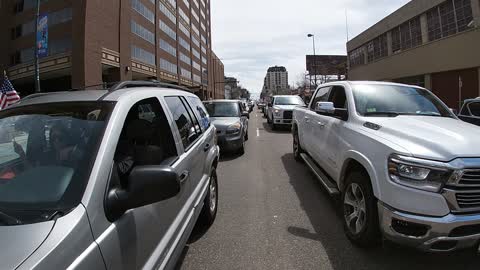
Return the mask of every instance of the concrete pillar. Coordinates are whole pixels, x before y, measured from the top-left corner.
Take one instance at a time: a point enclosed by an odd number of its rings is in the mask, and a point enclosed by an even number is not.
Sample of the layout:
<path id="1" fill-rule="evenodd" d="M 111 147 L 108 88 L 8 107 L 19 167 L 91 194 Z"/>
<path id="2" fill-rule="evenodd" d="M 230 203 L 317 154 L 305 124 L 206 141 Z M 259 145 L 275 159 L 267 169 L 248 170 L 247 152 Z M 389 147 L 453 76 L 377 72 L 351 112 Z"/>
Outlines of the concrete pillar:
<path id="1" fill-rule="evenodd" d="M 364 64 L 368 64 L 368 59 L 367 52 L 368 54 L 367 50 L 367 46 L 363 46 L 362 49 L 364 53 Z"/>
<path id="2" fill-rule="evenodd" d="M 421 33 L 422 35 L 422 44 L 424 44 L 428 42 L 428 28 L 427 17 L 426 13 L 425 13 L 420 16 Z"/>
<path id="3" fill-rule="evenodd" d="M 472 13 L 475 23 L 476 27 L 480 27 L 480 1 L 478 0 L 469 0 L 471 1 Z"/>
<path id="4" fill-rule="evenodd" d="M 388 55 L 392 55 L 393 54 L 392 43 L 392 38 L 391 31 L 390 31 L 388 32 L 387 33 L 387 47 Z"/>
<path id="5" fill-rule="evenodd" d="M 425 84 L 425 88 L 431 90 L 432 90 L 431 74 L 425 74 L 424 76 Z"/>

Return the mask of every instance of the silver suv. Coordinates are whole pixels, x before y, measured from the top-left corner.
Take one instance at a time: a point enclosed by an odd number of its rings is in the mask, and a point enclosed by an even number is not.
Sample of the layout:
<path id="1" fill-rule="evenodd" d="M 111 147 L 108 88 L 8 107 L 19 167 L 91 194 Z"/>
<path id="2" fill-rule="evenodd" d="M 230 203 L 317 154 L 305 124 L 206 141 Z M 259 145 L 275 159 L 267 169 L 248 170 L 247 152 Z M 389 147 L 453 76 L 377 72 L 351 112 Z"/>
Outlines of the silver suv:
<path id="1" fill-rule="evenodd" d="M 202 103 L 198 97 L 174 86 L 147 82 L 122 82 L 108 91 L 87 91 L 52 93 L 27 97 L 18 104 L 0 113 L 0 223 L 0 260 L 2 269 L 168 269 L 173 268 L 197 220 L 210 225 L 216 217 L 218 200 L 216 170 L 219 152 L 215 137 L 215 130 Z"/>

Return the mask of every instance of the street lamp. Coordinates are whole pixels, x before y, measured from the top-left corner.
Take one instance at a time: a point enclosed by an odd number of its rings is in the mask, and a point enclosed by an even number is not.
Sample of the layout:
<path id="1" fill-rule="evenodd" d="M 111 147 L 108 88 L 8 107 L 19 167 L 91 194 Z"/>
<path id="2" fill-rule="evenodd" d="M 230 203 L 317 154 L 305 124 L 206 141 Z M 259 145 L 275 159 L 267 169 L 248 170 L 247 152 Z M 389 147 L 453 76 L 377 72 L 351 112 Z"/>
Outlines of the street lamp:
<path id="1" fill-rule="evenodd" d="M 315 78 L 315 88 L 317 85 L 317 75 L 316 60 L 316 56 L 315 39 L 315 35 L 313 34 L 309 34 L 306 36 L 313 39 L 313 53 L 314 55 L 313 66 Z"/>
<path id="2" fill-rule="evenodd" d="M 38 37 L 38 22 L 40 14 L 40 0 L 37 0 L 36 3 L 35 25 L 35 42 L 34 57 L 35 61 L 34 65 L 35 73 L 35 92 L 38 93 L 41 91 L 40 86 L 40 77 L 39 72 L 40 74 L 39 68 L 38 43 L 39 42 Z"/>

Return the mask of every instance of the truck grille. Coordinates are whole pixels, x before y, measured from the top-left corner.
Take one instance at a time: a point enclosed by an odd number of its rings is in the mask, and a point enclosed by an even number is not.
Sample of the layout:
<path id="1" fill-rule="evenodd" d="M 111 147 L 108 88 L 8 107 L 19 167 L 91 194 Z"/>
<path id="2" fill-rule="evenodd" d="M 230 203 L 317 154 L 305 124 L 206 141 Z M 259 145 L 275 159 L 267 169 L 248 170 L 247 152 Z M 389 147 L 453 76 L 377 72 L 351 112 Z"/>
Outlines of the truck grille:
<path id="1" fill-rule="evenodd" d="M 468 186 L 473 186 L 480 187 L 480 170 L 465 170 L 461 178 L 458 183 L 458 184 Z"/>
<path id="2" fill-rule="evenodd" d="M 283 115 L 283 119 L 292 119 L 293 117 L 293 111 L 284 111 Z"/>
<path id="3" fill-rule="evenodd" d="M 463 209 L 470 208 L 476 208 L 480 207 L 480 191 L 476 191 L 478 192 L 473 192 L 469 193 L 465 192 L 466 193 L 457 193 L 456 196 L 457 202 L 459 207 Z"/>

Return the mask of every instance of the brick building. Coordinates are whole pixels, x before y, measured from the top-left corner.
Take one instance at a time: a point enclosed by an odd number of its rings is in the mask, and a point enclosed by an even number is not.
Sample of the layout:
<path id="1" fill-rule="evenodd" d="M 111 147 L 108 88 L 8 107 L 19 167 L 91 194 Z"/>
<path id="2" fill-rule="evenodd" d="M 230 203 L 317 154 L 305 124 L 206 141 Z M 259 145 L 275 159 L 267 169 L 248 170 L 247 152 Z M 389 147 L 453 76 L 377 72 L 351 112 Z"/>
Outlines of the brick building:
<path id="1" fill-rule="evenodd" d="M 384 80 L 419 85 L 430 89 L 446 103 L 449 107 L 458 109 L 460 102 L 466 99 L 480 96 L 480 0 L 413 0 L 408 3 L 347 43 L 349 62 L 349 80 Z"/>
<path id="2" fill-rule="evenodd" d="M 123 80 L 153 79 L 186 86 L 203 98 L 219 96 L 223 90 L 216 93 L 215 82 L 223 81 L 223 65 L 212 51 L 210 0 L 41 0 L 41 14 L 48 16 L 48 55 L 40 59 L 40 72 L 42 91 L 53 91 L 69 89 L 99 88 L 104 85 Z M 33 92 L 34 87 L 33 74 L 35 27 L 34 21 L 36 0 L 2 0 L 0 4 L 0 31 L 5 38 L 0 45 L 0 67 L 7 71 L 10 79 L 23 96 Z"/>

